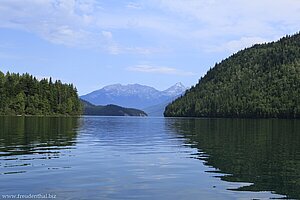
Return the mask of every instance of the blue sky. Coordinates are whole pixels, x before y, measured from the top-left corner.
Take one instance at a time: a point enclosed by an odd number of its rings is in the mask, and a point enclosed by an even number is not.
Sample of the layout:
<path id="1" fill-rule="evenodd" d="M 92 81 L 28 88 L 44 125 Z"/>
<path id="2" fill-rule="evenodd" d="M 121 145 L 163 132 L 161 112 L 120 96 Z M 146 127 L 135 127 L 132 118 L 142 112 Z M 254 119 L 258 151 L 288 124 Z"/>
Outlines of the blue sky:
<path id="1" fill-rule="evenodd" d="M 0 0 L 0 70 L 4 72 L 8 71 L 21 73 L 28 72 L 39 78 L 46 77 L 51 77 L 76 85 L 80 95 L 85 94 L 106 85 L 117 83 L 126 84 L 137 83 L 152 86 L 161 90 L 165 89 L 177 82 L 181 82 L 187 86 L 196 84 L 209 68 L 226 57 L 239 50 L 257 43 L 261 43 L 276 40 L 287 34 L 292 34 L 300 31 L 300 0 L 159 0 L 139 0 L 133 1 L 119 0 Z"/>

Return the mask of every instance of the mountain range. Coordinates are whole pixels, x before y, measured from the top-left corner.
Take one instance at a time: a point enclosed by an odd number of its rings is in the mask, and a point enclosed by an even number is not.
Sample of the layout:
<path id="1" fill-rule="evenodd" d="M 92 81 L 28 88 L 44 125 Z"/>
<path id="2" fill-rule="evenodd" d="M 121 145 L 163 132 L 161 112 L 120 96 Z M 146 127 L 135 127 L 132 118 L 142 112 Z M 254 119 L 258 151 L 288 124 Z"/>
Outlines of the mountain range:
<path id="1" fill-rule="evenodd" d="M 185 92 L 187 88 L 181 83 L 177 83 L 166 90 L 160 91 L 152 87 L 138 84 L 131 84 L 125 85 L 117 84 L 109 85 L 85 95 L 80 98 L 91 103 L 95 105 L 103 105 L 114 104 L 123 107 L 140 109 L 145 111 L 148 115 L 163 116 L 163 113 L 165 106 Z"/>

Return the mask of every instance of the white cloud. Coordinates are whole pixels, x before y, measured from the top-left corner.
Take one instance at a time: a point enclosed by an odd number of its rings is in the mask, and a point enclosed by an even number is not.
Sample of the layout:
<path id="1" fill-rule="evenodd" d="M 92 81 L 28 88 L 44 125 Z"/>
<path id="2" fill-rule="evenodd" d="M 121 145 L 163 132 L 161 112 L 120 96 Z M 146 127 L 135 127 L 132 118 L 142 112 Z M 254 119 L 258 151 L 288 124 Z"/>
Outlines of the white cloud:
<path id="1" fill-rule="evenodd" d="M 141 4 L 133 2 L 129 2 L 126 6 L 127 8 L 132 9 L 141 9 L 142 8 Z"/>
<path id="2" fill-rule="evenodd" d="M 18 1 L 6 0 L 2 0 L 0 4 L 0 28 L 11 28 L 31 32 L 50 42 L 57 44 L 87 48 L 96 48 L 104 50 L 111 54 L 131 53 L 147 55 L 162 51 L 159 47 L 145 47 L 143 43 L 130 45 L 122 45 L 123 39 L 113 37 L 113 32 L 124 31 L 131 29 L 136 29 L 163 30 L 167 31 L 167 26 L 161 26 L 159 17 L 139 15 L 133 16 L 122 13 L 116 13 L 106 10 L 93 0 L 84 1 L 76 0 L 44 0 L 42 1 L 36 0 Z M 130 2 L 126 5 L 136 9 L 142 6 L 137 3 Z"/>
<path id="3" fill-rule="evenodd" d="M 77 30 L 65 25 L 61 25 L 63 26 L 54 27 L 42 28 L 39 30 L 39 34 L 45 39 L 51 42 L 58 44 L 62 44 L 68 46 L 80 46 L 84 47 L 88 46 L 89 47 L 93 45 L 93 44 L 89 42 L 89 38 L 91 37 L 91 33 L 87 32 L 84 30 Z"/>
<path id="4" fill-rule="evenodd" d="M 292 34 L 300 30 L 300 1 L 296 0 L 254 0 L 250 1 L 246 0 L 209 0 L 211 1 L 203 0 L 149 0 L 148 2 L 156 3 L 163 12 L 168 13 L 177 17 L 177 25 L 185 21 L 186 27 L 185 37 L 195 41 L 221 45 L 242 37 L 257 38 L 265 38 L 269 40 L 280 37 L 286 34 Z"/>
<path id="5" fill-rule="evenodd" d="M 188 76 L 192 76 L 196 75 L 195 73 L 186 71 L 179 70 L 175 68 L 167 67 L 161 67 L 146 65 L 138 65 L 136 66 L 127 68 L 128 71 L 133 71 L 137 72 L 150 73 L 164 74 L 173 75 Z"/>
<path id="6" fill-rule="evenodd" d="M 69 0 L 60 0 L 56 1 L 46 0 L 41 1 L 37 0 L 19 1 L 2 0 L 0 6 L 0 27 L 5 28 L 11 28 L 18 29 L 34 33 L 47 40 L 54 43 L 67 45 L 68 46 L 88 46 L 93 44 L 91 41 L 96 35 L 87 28 L 92 20 L 90 14 L 92 11 L 90 7 L 95 6 L 92 1 L 87 1 L 83 4 L 81 1 Z"/>
<path id="7" fill-rule="evenodd" d="M 162 50 L 162 48 L 154 48 L 136 47 L 129 47 L 123 46 L 117 43 L 113 37 L 113 34 L 109 31 L 102 31 L 102 34 L 105 39 L 105 45 L 104 45 L 107 51 L 111 54 L 115 55 L 127 53 L 127 54 L 129 53 L 138 54 L 147 55 L 159 52 L 163 51 Z"/>
<path id="8" fill-rule="evenodd" d="M 225 52 L 234 53 L 240 50 L 245 48 L 250 47 L 255 44 L 260 44 L 265 43 L 270 41 L 267 39 L 262 38 L 258 37 L 243 37 L 237 40 L 232 40 L 217 46 L 215 46 L 207 47 L 206 50 L 208 52 Z"/>
<path id="9" fill-rule="evenodd" d="M 112 39 L 112 37 L 113 37 L 111 32 L 107 31 L 102 31 L 102 35 L 106 38 L 108 39 Z"/>
<path id="10" fill-rule="evenodd" d="M 203 0 L 150 0 L 155 2 L 158 6 L 166 12 L 173 12 L 179 14 L 183 17 L 189 20 L 194 19 L 201 23 L 208 25 L 235 26 L 238 22 L 246 20 L 247 21 L 251 20 L 255 21 L 266 22 L 291 22 L 291 20 L 295 20 L 299 22 L 299 16 L 300 2 L 297 0 L 254 0 L 250 1 L 246 0 L 209 0 L 211 1 Z"/>
<path id="11" fill-rule="evenodd" d="M 213 46 L 219 46 L 219 51 L 228 51 L 245 46 L 259 38 L 268 41 L 286 34 L 291 34 L 300 30 L 300 0 L 226 0 L 142 0 L 128 1 L 124 4 L 110 3 L 94 0 L 28 0 L 24 1 L 10 0 L 1 0 L 0 7 L 0 28 L 11 28 L 31 32 L 51 42 L 64 45 L 97 48 L 103 49 L 113 54 L 127 53 L 146 54 L 156 53 L 160 42 L 173 49 L 181 41 L 191 48 L 197 45 L 200 49 L 211 51 Z M 147 47 L 147 41 L 159 41 L 152 47 Z M 139 42 L 127 44 L 131 40 Z M 241 45 L 237 44 L 238 39 L 243 43 Z M 144 38 L 138 41 L 138 37 Z M 126 36 L 121 35 L 128 32 Z M 122 9 L 125 5 L 127 9 Z"/>

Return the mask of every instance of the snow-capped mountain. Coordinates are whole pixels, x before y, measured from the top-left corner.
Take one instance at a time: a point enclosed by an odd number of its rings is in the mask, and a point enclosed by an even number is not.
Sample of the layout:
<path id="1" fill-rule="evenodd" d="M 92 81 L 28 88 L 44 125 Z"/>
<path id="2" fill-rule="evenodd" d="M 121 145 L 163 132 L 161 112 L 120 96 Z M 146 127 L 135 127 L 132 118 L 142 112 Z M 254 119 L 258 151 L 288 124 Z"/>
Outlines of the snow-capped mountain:
<path id="1" fill-rule="evenodd" d="M 176 83 L 176 84 L 169 88 L 163 91 L 160 91 L 152 87 L 138 84 L 134 84 L 124 85 L 118 84 L 110 85 L 106 86 L 101 89 L 92 92 L 86 95 L 81 96 L 81 98 L 92 103 L 96 105 L 100 105 L 115 104 L 120 106 L 127 107 L 142 109 L 148 107 L 160 104 L 165 102 L 172 101 L 176 97 L 182 94 L 187 88 L 180 83 Z"/>
<path id="2" fill-rule="evenodd" d="M 183 84 L 179 82 L 180 83 L 177 83 L 171 87 L 163 91 L 163 93 L 169 96 L 176 96 L 180 95 L 187 89 Z"/>
<path id="3" fill-rule="evenodd" d="M 137 84 L 122 85 L 120 84 L 113 84 L 115 85 L 111 85 L 103 87 L 102 89 L 95 93 L 97 93 L 101 91 L 102 90 L 109 94 L 113 96 L 129 96 L 136 95 L 142 97 L 144 96 L 148 98 L 153 97 L 159 95 L 159 91 L 154 88 Z"/>

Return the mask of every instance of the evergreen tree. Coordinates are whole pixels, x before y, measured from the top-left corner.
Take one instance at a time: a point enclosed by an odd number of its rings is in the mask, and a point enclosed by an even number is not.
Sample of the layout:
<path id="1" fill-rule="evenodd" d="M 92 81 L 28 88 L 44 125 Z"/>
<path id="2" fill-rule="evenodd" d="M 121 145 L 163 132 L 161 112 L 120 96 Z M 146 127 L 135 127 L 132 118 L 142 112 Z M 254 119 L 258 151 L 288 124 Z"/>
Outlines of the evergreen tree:
<path id="1" fill-rule="evenodd" d="M 197 85 L 186 92 L 185 95 L 179 98 L 167 106 L 164 113 L 165 116 L 181 116 L 204 117 L 240 117 L 281 118 L 300 118 L 300 34 L 296 34 L 292 36 L 287 36 L 276 42 L 272 42 L 267 44 L 255 45 L 252 47 L 241 51 L 224 60 L 210 69 L 204 77 L 200 79 Z"/>
<path id="2" fill-rule="evenodd" d="M 79 99 L 76 88 L 71 84 L 64 84 L 60 81 L 56 81 L 53 83 L 51 77 L 50 80 L 43 78 L 40 82 L 34 77 L 27 73 L 22 75 L 8 72 L 4 75 L 0 70 L 0 115 L 70 115 L 78 115 L 82 113 L 82 105 Z"/>

